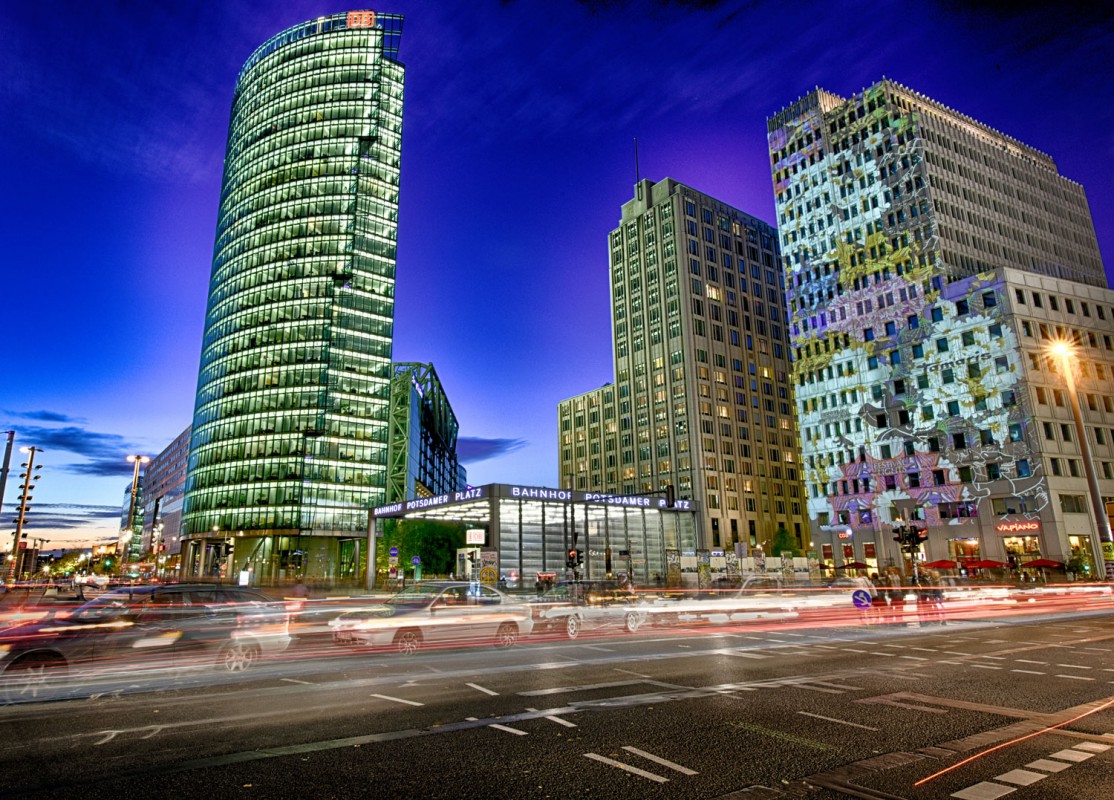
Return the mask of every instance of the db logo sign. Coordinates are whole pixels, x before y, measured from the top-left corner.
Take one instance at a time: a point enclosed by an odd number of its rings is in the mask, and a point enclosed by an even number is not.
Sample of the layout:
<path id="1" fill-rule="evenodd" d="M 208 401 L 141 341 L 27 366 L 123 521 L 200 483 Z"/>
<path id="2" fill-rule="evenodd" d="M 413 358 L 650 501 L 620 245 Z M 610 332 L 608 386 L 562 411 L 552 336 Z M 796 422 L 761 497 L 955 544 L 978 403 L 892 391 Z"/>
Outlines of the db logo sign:
<path id="1" fill-rule="evenodd" d="M 347 28 L 374 27 L 376 22 L 375 11 L 352 11 L 347 13 L 346 24 Z"/>

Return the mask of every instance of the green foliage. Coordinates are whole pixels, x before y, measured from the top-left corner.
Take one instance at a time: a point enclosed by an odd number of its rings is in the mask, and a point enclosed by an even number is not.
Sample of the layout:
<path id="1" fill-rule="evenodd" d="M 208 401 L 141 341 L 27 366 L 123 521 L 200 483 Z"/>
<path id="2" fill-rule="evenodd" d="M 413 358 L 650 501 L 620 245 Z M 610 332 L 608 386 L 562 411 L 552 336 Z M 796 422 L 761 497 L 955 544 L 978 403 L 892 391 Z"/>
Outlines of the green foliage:
<path id="1" fill-rule="evenodd" d="M 389 549 L 394 546 L 399 548 L 398 568 L 410 568 L 412 556 L 420 556 L 423 575 L 446 575 L 456 569 L 456 550 L 465 546 L 465 525 L 461 524 L 419 519 L 401 520 L 388 519 L 382 522 L 383 535 L 379 542 L 377 557 L 377 568 L 384 570 L 389 569 Z"/>
<path id="2" fill-rule="evenodd" d="M 781 553 L 787 551 L 791 553 L 793 557 L 799 557 L 803 555 L 795 538 L 783 526 L 779 526 L 775 532 L 772 539 L 768 541 L 765 551 L 769 556 L 780 557 Z"/>

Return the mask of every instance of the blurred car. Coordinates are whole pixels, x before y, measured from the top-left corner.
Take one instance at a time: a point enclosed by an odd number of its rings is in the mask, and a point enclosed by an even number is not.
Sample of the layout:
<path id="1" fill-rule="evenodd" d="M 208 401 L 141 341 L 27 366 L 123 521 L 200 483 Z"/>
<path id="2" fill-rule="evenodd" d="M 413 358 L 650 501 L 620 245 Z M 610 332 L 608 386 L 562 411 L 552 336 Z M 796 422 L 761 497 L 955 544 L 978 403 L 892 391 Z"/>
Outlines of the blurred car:
<path id="1" fill-rule="evenodd" d="M 34 621 L 0 630 L 0 692 L 8 702 L 35 699 L 48 684 L 71 678 L 113 671 L 174 667 L 215 666 L 232 673 L 245 670 L 261 657 L 282 652 L 290 644 L 289 617 L 282 605 L 257 592 L 238 586 L 182 585 L 125 587 L 108 592 L 70 612 L 57 612 Z"/>
<path id="2" fill-rule="evenodd" d="M 787 589 L 782 579 L 773 575 L 754 575 L 743 578 L 740 589 L 706 590 L 679 593 L 673 592 L 654 601 L 648 610 L 651 620 L 658 625 L 689 624 L 721 624 L 768 619 L 781 619 L 797 617 L 797 608 L 804 599 L 800 594 Z"/>
<path id="3" fill-rule="evenodd" d="M 432 581 L 420 583 L 407 588 L 380 604 L 342 613 L 329 623 L 334 642 L 340 645 L 392 648 L 403 654 L 412 654 L 425 645 L 450 645 L 481 641 L 492 642 L 501 647 L 509 647 L 531 632 L 533 625 L 529 606 L 492 587 L 477 583 Z"/>
<path id="4" fill-rule="evenodd" d="M 559 582 L 535 600 L 530 601 L 533 616 L 535 633 L 562 633 L 571 639 L 577 638 L 584 629 L 615 627 L 634 634 L 646 620 L 646 612 L 637 594 L 614 580 L 575 580 Z"/>

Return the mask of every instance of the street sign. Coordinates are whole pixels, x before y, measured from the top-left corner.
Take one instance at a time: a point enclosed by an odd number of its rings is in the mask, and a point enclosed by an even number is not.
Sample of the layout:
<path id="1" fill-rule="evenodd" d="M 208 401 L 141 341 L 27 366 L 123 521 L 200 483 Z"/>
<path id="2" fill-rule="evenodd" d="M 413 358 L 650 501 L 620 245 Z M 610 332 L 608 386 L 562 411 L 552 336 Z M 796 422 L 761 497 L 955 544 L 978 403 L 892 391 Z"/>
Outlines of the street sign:
<path id="1" fill-rule="evenodd" d="M 870 593 L 864 589 L 856 589 L 852 595 L 852 601 L 855 607 L 862 609 L 870 608 L 872 604 L 872 599 Z"/>
<path id="2" fill-rule="evenodd" d="M 389 557 L 397 558 L 399 554 L 399 548 L 394 546 L 389 549 Z"/>
<path id="3" fill-rule="evenodd" d="M 421 560 L 419 555 L 414 555 L 411 560 L 412 565 L 416 567 L 421 565 Z"/>

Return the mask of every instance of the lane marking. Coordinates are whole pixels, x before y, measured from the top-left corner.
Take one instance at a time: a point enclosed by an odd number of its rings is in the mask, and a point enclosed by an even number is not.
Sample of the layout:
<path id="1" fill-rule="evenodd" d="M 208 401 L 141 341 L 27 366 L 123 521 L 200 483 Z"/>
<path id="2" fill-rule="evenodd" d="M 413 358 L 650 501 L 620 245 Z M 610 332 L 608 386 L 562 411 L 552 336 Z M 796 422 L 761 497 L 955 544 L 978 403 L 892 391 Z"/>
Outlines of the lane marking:
<path id="1" fill-rule="evenodd" d="M 1012 669 L 1011 672 L 1027 674 L 1038 675 L 1043 675 L 1048 673 L 1032 670 L 1016 669 Z"/>
<path id="2" fill-rule="evenodd" d="M 984 781 L 952 794 L 949 796 L 963 800 L 994 800 L 1005 795 L 1016 791 L 1016 787 L 1002 785 Z"/>
<path id="3" fill-rule="evenodd" d="M 974 668 L 978 668 L 994 670 L 1000 670 L 1004 668 L 998 666 L 992 665 L 978 664 L 976 663 L 969 665 Z"/>
<path id="4" fill-rule="evenodd" d="M 495 691 L 491 690 L 479 685 L 472 683 L 466 683 L 465 685 L 491 696 L 496 696 L 500 694 Z"/>
<path id="5" fill-rule="evenodd" d="M 631 746 L 623 746 L 623 749 L 642 757 L 686 775 L 692 776 L 698 774 L 697 772 L 665 759 Z"/>
<path id="6" fill-rule="evenodd" d="M 1030 660 L 1028 659 L 1015 659 L 1019 663 L 1024 663 L 1038 665 L 1046 665 L 1049 663 L 1045 661 Z"/>
<path id="7" fill-rule="evenodd" d="M 493 723 L 486 726 L 488 727 L 496 729 L 517 735 L 528 735 L 528 732 L 499 724 Z"/>
<path id="8" fill-rule="evenodd" d="M 1061 678 L 1078 680 L 1087 681 L 1094 681 L 1095 679 L 1091 677 L 1062 674 L 1058 674 L 1055 676 Z"/>
<path id="9" fill-rule="evenodd" d="M 1054 761 L 1047 759 L 1038 759 L 1024 765 L 1026 767 L 1042 770 L 1046 772 L 1055 773 L 1068 768 L 1072 765 L 1061 761 Z"/>
<path id="10" fill-rule="evenodd" d="M 1096 753 L 1101 753 L 1111 749 L 1111 746 L 1093 742 L 1085 742 L 1080 744 L 1075 745 L 1073 749 L 1081 750 Z"/>
<path id="11" fill-rule="evenodd" d="M 551 715 L 547 715 L 542 718 L 549 720 L 567 727 L 574 728 L 578 726 L 574 723 L 570 722 L 560 717 Z M 535 708 L 526 708 L 527 711 L 536 713 L 539 710 Z"/>
<path id="12" fill-rule="evenodd" d="M 881 730 L 878 728 L 848 721 L 842 720 L 804 711 L 797 711 L 798 714 L 824 720 L 831 722 L 868 730 L 875 731 Z"/>
<path id="13" fill-rule="evenodd" d="M 661 783 L 668 782 L 669 779 L 640 769 L 636 767 L 630 766 L 594 753 L 584 753 L 585 757 L 593 759 L 603 763 L 632 773 L 656 782 Z"/>
<path id="14" fill-rule="evenodd" d="M 1009 784 L 1014 784 L 1020 786 L 1027 786 L 1032 784 L 1049 776 L 1048 775 L 1022 769 L 1015 769 L 1001 775 L 995 776 L 994 780 Z"/>
<path id="15" fill-rule="evenodd" d="M 1076 665 L 1066 664 L 1056 664 L 1056 666 L 1063 668 L 1067 668 L 1087 670 L 1094 669 L 1089 666 Z"/>
<path id="16" fill-rule="evenodd" d="M 581 647 L 585 649 L 589 649 L 604 652 L 615 652 L 615 649 L 596 645 L 581 645 Z"/>
<path id="17" fill-rule="evenodd" d="M 648 679 L 652 677 L 648 675 L 619 668 L 614 668 L 614 672 L 615 671 L 631 675 L 638 677 Z"/>
<path id="18" fill-rule="evenodd" d="M 423 706 L 425 703 L 379 694 L 372 694 L 369 696 L 381 699 L 398 703 L 406 704 L 414 706 Z"/>
<path id="19" fill-rule="evenodd" d="M 279 680 L 297 684 L 308 685 L 313 685 L 311 682 L 289 678 L 282 678 Z"/>
<path id="20" fill-rule="evenodd" d="M 1058 759 L 1063 761 L 1080 762 L 1087 760 L 1093 757 L 1094 753 L 1089 753 L 1074 749 L 1064 749 L 1050 755 L 1049 758 Z"/>

